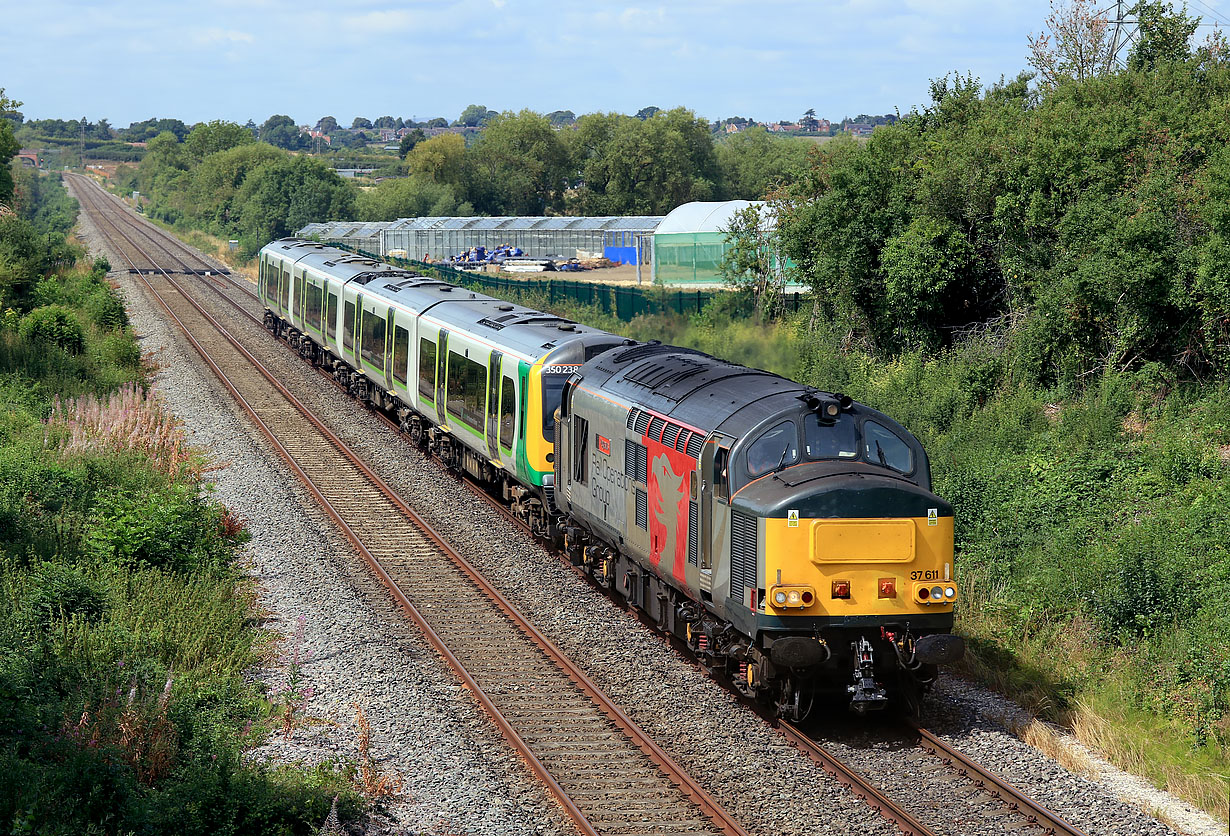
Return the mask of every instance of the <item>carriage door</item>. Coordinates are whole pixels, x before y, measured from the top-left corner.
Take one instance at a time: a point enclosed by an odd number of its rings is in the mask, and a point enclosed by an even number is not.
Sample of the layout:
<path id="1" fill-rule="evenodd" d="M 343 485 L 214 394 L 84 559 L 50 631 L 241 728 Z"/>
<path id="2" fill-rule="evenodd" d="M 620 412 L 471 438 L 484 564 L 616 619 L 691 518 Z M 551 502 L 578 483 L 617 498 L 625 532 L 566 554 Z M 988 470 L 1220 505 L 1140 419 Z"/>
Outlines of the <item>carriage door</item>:
<path id="1" fill-rule="evenodd" d="M 394 389 L 393 377 L 394 332 L 394 308 L 390 306 L 387 312 L 385 335 L 384 367 L 385 371 L 384 377 L 387 390 L 392 393 Z"/>
<path id="2" fill-rule="evenodd" d="M 490 457 L 493 461 L 499 461 L 498 443 L 499 431 L 500 407 L 499 403 L 502 359 L 502 352 L 493 350 L 490 355 L 490 360 L 488 366 L 488 375 L 486 417 L 485 421 L 487 446 Z"/>
<path id="3" fill-rule="evenodd" d="M 446 424 L 446 380 L 448 345 L 448 331 L 442 328 L 438 335 L 435 404 L 438 424 L 442 426 Z"/>
<path id="4" fill-rule="evenodd" d="M 714 433 L 704 444 L 700 458 L 700 536 L 699 548 L 700 588 L 711 593 L 713 585 L 713 568 L 729 550 L 729 484 L 726 470 L 729 463 L 729 453 L 734 440 L 719 433 Z"/>

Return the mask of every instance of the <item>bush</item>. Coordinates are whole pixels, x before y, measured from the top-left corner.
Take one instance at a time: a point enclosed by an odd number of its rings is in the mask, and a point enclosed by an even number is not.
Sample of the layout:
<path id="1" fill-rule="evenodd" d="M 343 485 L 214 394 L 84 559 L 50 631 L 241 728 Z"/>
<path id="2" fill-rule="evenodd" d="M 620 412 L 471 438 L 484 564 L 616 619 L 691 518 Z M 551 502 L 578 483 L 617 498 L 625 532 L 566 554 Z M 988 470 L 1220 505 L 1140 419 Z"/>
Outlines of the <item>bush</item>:
<path id="1" fill-rule="evenodd" d="M 78 354 L 84 349 L 85 339 L 83 329 L 72 311 L 60 305 L 53 304 L 36 308 L 24 317 L 20 326 L 20 334 L 24 340 L 58 347 L 71 354 Z"/>
<path id="2" fill-rule="evenodd" d="M 221 507 L 197 496 L 195 487 L 177 485 L 165 490 L 151 490 L 145 494 L 123 491 L 98 496 L 89 520 L 86 542 L 91 554 L 98 560 L 113 562 L 125 569 L 142 565 L 179 571 L 213 570 L 223 565 L 230 555 L 220 529 Z"/>
<path id="3" fill-rule="evenodd" d="M 36 572 L 33 587 L 26 600 L 33 618 L 44 627 L 59 619 L 79 618 L 88 623 L 96 622 L 106 612 L 106 597 L 100 586 L 86 577 L 78 570 L 69 566 L 46 562 Z"/>

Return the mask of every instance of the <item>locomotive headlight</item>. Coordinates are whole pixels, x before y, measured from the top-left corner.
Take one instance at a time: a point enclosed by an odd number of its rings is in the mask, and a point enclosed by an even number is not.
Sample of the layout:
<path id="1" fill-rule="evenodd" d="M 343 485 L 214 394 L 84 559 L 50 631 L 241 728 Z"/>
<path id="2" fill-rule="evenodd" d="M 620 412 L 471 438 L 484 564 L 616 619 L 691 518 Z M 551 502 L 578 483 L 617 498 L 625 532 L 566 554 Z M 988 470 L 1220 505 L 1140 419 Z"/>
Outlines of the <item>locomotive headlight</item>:
<path id="1" fill-rule="evenodd" d="M 947 599 L 951 599 L 955 598 L 956 594 L 956 589 L 950 586 L 945 588 L 944 594 Z"/>
<path id="2" fill-rule="evenodd" d="M 835 418 L 839 414 L 840 408 L 837 403 L 830 403 L 826 406 L 825 411 L 828 416 Z"/>
<path id="3" fill-rule="evenodd" d="M 805 585 L 776 585 L 770 589 L 770 599 L 777 608 L 805 608 L 811 606 L 815 599 L 815 594 L 812 587 Z"/>
<path id="4" fill-rule="evenodd" d="M 934 600 L 942 600 L 944 596 L 944 593 L 942 588 L 938 586 L 931 588 L 931 598 Z"/>

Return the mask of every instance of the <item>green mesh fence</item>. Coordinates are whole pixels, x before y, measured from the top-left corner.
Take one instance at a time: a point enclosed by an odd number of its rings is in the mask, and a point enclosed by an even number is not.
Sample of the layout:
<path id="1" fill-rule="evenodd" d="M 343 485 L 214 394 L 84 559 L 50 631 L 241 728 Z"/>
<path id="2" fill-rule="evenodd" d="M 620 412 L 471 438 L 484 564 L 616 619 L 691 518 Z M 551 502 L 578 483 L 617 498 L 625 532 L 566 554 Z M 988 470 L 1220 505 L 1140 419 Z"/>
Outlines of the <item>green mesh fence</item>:
<path id="1" fill-rule="evenodd" d="M 459 270 L 443 265 L 385 256 L 335 243 L 331 245 L 424 274 L 437 276 L 444 281 L 501 298 L 517 300 L 522 294 L 543 294 L 549 304 L 556 302 L 569 302 L 596 307 L 626 323 L 640 315 L 664 313 L 690 314 L 700 312 L 708 302 L 727 291 L 711 289 L 687 289 L 614 285 L 565 279 L 519 279 Z M 799 293 L 794 293 L 788 303 L 797 311 L 799 304 Z"/>

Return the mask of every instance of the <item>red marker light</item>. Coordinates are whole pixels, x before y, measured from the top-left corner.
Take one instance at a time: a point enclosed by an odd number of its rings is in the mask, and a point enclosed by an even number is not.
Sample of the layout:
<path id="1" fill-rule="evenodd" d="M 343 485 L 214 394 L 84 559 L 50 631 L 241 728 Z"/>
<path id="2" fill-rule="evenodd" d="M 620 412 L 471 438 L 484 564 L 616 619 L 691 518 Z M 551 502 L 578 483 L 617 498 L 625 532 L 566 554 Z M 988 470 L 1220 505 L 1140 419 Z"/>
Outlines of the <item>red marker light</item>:
<path id="1" fill-rule="evenodd" d="M 894 598 L 897 596 L 895 583 L 895 579 L 891 578 L 880 578 L 878 584 L 878 598 Z"/>
<path id="2" fill-rule="evenodd" d="M 832 598 L 837 599 L 849 599 L 850 595 L 850 582 L 847 580 L 836 580 L 832 582 Z"/>

